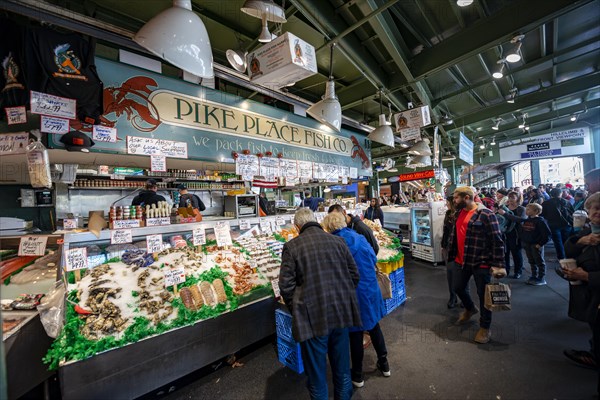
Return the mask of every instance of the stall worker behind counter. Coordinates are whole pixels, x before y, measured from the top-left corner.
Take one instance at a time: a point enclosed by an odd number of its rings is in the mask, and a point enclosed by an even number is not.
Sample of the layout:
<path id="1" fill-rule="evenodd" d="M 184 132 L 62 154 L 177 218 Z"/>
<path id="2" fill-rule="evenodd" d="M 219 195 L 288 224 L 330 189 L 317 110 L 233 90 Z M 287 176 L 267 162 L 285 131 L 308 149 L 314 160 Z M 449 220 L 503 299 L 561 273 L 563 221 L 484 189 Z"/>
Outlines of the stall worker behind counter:
<path id="1" fill-rule="evenodd" d="M 190 206 L 194 209 L 198 209 L 200 211 L 204 211 L 206 208 L 204 204 L 198 196 L 194 194 L 189 193 L 186 185 L 181 184 L 177 186 L 180 196 L 179 203 L 179 207 L 186 208 Z"/>
<path id="2" fill-rule="evenodd" d="M 167 201 L 163 196 L 157 194 L 157 183 L 155 179 L 150 179 L 146 182 L 145 189 L 140 192 L 132 201 L 132 205 L 136 206 L 139 205 L 144 206 L 148 205 L 157 204 L 162 201 Z"/>
<path id="3" fill-rule="evenodd" d="M 317 210 L 320 202 L 326 201 L 322 198 L 316 197 L 312 197 L 311 192 L 308 190 L 304 192 L 305 196 L 305 197 L 302 203 L 302 207 L 306 207 L 310 208 L 313 212 Z"/>

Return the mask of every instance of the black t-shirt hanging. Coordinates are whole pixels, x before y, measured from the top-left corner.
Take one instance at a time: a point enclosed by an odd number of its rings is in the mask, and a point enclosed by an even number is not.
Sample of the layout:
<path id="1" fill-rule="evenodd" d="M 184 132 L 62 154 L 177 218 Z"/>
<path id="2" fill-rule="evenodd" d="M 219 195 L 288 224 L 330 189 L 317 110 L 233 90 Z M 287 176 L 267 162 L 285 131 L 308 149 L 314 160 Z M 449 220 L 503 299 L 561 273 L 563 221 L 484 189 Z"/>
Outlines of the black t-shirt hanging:
<path id="1" fill-rule="evenodd" d="M 89 123 L 99 123 L 99 116 L 103 113 L 102 98 L 103 85 L 98 76 L 94 62 L 95 48 L 95 41 L 87 41 L 77 33 L 63 34 L 47 28 L 30 29 L 26 34 L 27 42 L 26 50 L 27 80 L 30 89 L 36 91 L 77 100 L 77 116 L 81 121 Z"/>
<path id="2" fill-rule="evenodd" d="M 24 31 L 22 27 L 7 19 L 0 18 L 0 38 L 4 38 L 0 43 L 0 119 L 5 118 L 4 107 L 28 106 L 29 98 L 29 92 L 26 88 L 23 67 L 23 39 Z"/>

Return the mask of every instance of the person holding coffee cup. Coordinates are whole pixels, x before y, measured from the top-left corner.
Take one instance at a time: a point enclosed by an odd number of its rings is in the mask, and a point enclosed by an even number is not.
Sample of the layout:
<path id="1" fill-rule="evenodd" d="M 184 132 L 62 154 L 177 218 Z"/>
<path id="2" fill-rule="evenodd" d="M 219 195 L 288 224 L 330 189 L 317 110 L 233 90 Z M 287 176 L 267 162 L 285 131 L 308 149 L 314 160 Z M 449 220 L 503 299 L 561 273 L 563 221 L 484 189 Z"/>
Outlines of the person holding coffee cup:
<path id="1" fill-rule="evenodd" d="M 561 261 L 561 271 L 565 278 L 571 281 L 581 281 L 580 285 L 570 285 L 569 302 L 569 310 L 568 315 L 572 318 L 589 323 L 593 332 L 593 352 L 574 350 L 568 350 L 564 351 L 565 356 L 581 365 L 597 368 L 600 360 L 600 333 L 597 328 L 599 315 L 600 299 L 600 192 L 592 195 L 586 200 L 585 205 L 591 223 L 589 228 L 584 228 L 577 234 L 570 237 L 565 244 L 565 254 L 569 259 Z M 571 258 L 575 261 L 574 266 Z"/>

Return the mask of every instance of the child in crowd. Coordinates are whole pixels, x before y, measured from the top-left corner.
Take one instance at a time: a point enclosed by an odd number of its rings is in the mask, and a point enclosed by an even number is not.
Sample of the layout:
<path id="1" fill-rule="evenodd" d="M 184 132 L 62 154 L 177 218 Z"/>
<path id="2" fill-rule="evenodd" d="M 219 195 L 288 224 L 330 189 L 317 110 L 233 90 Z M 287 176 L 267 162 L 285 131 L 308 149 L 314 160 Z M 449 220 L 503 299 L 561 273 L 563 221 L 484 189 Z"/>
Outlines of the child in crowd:
<path id="1" fill-rule="evenodd" d="M 546 268 L 544 257 L 544 246 L 549 240 L 551 236 L 551 232 L 544 218 L 540 216 L 542 209 L 542 205 L 535 203 L 531 203 L 527 205 L 525 212 L 528 218 L 523 222 L 521 240 L 531 267 L 531 271 L 532 275 L 526 283 L 530 285 L 540 286 L 546 284 L 545 278 Z"/>

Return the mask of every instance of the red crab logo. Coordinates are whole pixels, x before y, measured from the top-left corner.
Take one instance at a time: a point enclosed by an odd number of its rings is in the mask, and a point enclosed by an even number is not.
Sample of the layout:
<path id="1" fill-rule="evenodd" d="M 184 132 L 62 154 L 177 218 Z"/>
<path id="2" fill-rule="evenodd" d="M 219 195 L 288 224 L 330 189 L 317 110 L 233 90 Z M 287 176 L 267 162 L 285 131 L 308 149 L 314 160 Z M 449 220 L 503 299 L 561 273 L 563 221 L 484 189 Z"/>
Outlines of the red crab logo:
<path id="1" fill-rule="evenodd" d="M 368 157 L 364 150 L 360 145 L 357 138 L 355 136 L 351 136 L 350 138 L 353 144 L 352 153 L 351 157 L 354 159 L 358 156 L 362 161 L 362 164 L 363 168 L 368 169 L 370 166 L 370 162 Z"/>

